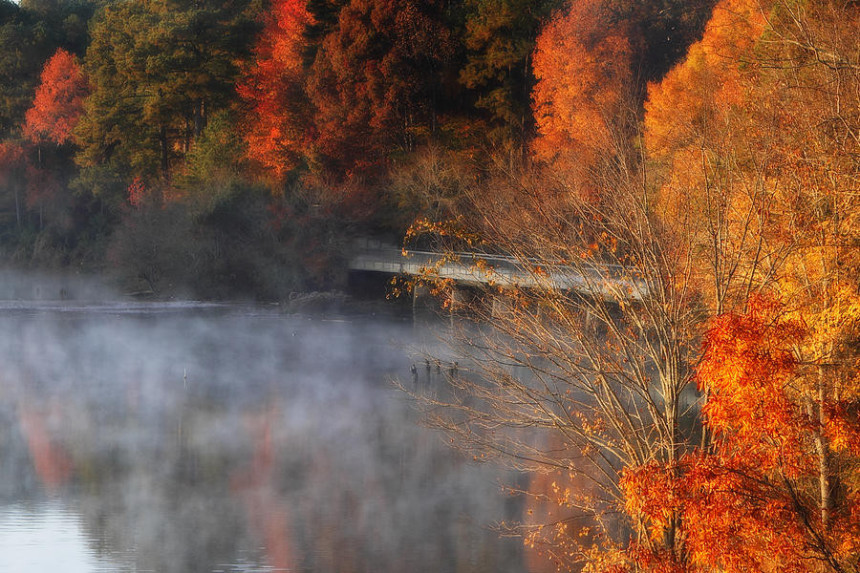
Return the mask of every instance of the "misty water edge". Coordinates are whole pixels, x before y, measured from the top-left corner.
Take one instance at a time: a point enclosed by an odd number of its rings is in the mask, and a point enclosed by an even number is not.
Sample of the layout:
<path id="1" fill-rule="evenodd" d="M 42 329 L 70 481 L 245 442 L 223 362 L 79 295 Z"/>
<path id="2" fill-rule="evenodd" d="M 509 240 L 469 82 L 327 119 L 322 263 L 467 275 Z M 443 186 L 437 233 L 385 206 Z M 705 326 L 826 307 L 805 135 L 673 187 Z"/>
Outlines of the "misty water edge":
<path id="1" fill-rule="evenodd" d="M 488 525 L 518 516 L 519 504 L 499 487 L 513 478 L 495 466 L 475 464 L 448 447 L 440 435 L 420 426 L 404 395 L 391 386 L 392 377 L 411 381 L 412 350 L 433 340 L 423 328 L 397 316 L 285 314 L 275 307 L 178 303 L 133 303 L 117 299 L 96 303 L 62 300 L 68 294 L 50 286 L 46 292 L 15 291 L 6 280 L 0 308 L 0 572 L 251 572 L 284 571 L 333 572 L 418 572 L 523 571 L 520 541 L 500 538 Z M 419 383 L 437 384 L 443 377 L 419 367 Z"/>

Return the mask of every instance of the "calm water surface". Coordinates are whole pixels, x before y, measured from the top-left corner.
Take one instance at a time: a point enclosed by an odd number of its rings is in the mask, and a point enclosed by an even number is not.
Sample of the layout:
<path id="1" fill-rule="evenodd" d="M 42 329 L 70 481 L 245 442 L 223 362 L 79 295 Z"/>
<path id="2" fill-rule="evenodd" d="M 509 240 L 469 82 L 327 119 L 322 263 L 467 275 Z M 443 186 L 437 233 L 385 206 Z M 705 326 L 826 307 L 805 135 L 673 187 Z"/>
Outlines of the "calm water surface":
<path id="1" fill-rule="evenodd" d="M 444 444 L 442 437 L 417 425 L 414 413 L 390 383 L 392 377 L 410 378 L 410 345 L 425 337 L 410 323 L 389 319 L 288 316 L 268 308 L 183 304 L 92 304 L 0 302 L 0 572 L 272 572 L 420 572 L 523 571 L 519 541 L 499 539 L 486 525 L 516 516 L 518 504 L 498 487 L 510 478 L 495 467 L 468 462 Z"/>

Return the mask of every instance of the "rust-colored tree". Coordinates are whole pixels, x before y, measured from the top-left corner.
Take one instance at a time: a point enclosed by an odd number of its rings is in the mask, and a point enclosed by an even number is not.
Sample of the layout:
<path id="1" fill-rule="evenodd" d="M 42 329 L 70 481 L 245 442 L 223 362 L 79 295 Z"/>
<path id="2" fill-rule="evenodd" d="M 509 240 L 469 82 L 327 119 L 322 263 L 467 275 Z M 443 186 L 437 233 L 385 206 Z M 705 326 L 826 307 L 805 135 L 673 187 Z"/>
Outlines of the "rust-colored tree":
<path id="1" fill-rule="evenodd" d="M 23 134 L 34 143 L 51 142 L 57 145 L 64 145 L 72 140 L 73 132 L 83 110 L 83 101 L 88 92 L 86 76 L 74 56 L 61 48 L 46 63 L 41 75 L 41 83 L 37 89 L 32 107 L 27 111 Z"/>
<path id="2" fill-rule="evenodd" d="M 312 154 L 317 168 L 325 172 L 334 180 L 377 176 L 391 152 L 412 150 L 421 136 L 435 128 L 437 91 L 442 79 L 440 74 L 452 52 L 450 33 L 444 23 L 444 3 L 406 0 L 352 0 L 340 11 L 338 26 L 323 41 L 312 66 L 308 84 L 308 94 L 314 106 L 315 138 Z"/>
<path id="3" fill-rule="evenodd" d="M 315 22 L 306 7 L 306 0 L 281 0 L 273 3 L 266 16 L 264 28 L 256 44 L 253 65 L 237 86 L 238 93 L 250 107 L 245 128 L 245 138 L 248 144 L 248 156 L 277 179 L 281 179 L 301 162 L 303 154 L 312 140 L 310 110 L 309 103 L 304 91 L 305 71 L 303 64 L 304 51 L 306 47 L 305 30 Z"/>

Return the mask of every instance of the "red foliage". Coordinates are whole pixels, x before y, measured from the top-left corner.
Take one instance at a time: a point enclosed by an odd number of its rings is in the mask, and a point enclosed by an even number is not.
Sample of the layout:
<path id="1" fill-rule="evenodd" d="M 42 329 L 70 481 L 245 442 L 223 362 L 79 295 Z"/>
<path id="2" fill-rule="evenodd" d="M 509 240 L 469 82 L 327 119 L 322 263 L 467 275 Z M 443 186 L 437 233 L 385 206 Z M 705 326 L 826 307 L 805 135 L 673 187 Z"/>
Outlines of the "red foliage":
<path id="1" fill-rule="evenodd" d="M 32 107 L 26 112 L 24 130 L 25 136 L 32 141 L 51 141 L 59 145 L 64 144 L 71 140 L 73 131 L 82 113 L 84 99 L 88 93 L 87 83 L 84 73 L 74 56 L 60 48 L 46 63 L 41 74 L 41 83 L 36 92 Z"/>
<path id="2" fill-rule="evenodd" d="M 709 388 L 709 399 L 704 408 L 706 427 L 714 435 L 710 449 L 690 454 L 672 466 L 653 462 L 625 472 L 622 481 L 629 513 L 641 522 L 653 540 L 661 539 L 671 520 L 681 524 L 679 534 L 684 540 L 688 571 L 722 570 L 726 572 L 767 571 L 794 572 L 817 571 L 817 564 L 826 563 L 830 570 L 837 570 L 840 563 L 849 562 L 860 546 L 860 496 L 854 487 L 846 488 L 827 525 L 822 522 L 817 492 L 820 467 L 815 437 L 820 428 L 807 407 L 815 398 L 803 394 L 801 368 L 791 351 L 807 334 L 798 324 L 783 317 L 783 306 L 770 299 L 754 298 L 745 314 L 728 314 L 715 318 L 708 333 L 704 357 L 698 375 L 701 384 Z M 853 423 L 848 410 L 842 403 L 827 404 L 826 431 L 836 434 Z M 855 453 L 853 458 L 844 458 L 848 468 L 858 466 Z"/>
<path id="3" fill-rule="evenodd" d="M 237 87 L 238 94 L 251 106 L 247 119 L 245 138 L 248 143 L 248 156 L 265 170 L 280 179 L 297 164 L 309 141 L 306 101 L 303 91 L 304 79 L 302 53 L 305 46 L 304 31 L 312 22 L 312 17 L 307 10 L 305 0 L 276 0 L 267 15 L 263 31 L 258 40 L 255 50 L 255 62 Z"/>
<path id="4" fill-rule="evenodd" d="M 433 93 L 439 89 L 439 71 L 451 53 L 450 33 L 440 20 L 445 4 L 437 0 L 420 2 L 413 0 L 353 0 L 340 11 L 338 26 L 323 42 L 308 78 L 307 92 L 314 107 L 315 137 L 313 155 L 323 169 L 339 180 L 371 179 L 379 174 L 391 151 L 412 149 L 419 134 L 430 129 L 433 113 Z"/>

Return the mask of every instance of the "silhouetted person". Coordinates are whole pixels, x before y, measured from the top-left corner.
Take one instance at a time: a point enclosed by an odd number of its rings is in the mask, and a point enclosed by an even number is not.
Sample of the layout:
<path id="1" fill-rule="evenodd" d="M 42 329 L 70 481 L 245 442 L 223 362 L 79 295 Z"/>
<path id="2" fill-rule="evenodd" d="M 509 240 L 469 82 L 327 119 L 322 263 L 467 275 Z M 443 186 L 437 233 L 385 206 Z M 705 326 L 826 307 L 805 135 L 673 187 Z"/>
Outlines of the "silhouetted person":
<path id="1" fill-rule="evenodd" d="M 418 372 L 415 364 L 413 363 L 410 368 L 413 380 L 413 385 L 417 385 L 418 379 Z"/>
<path id="2" fill-rule="evenodd" d="M 427 378 L 428 385 L 431 381 L 431 365 L 429 359 L 425 358 L 425 366 Z"/>

